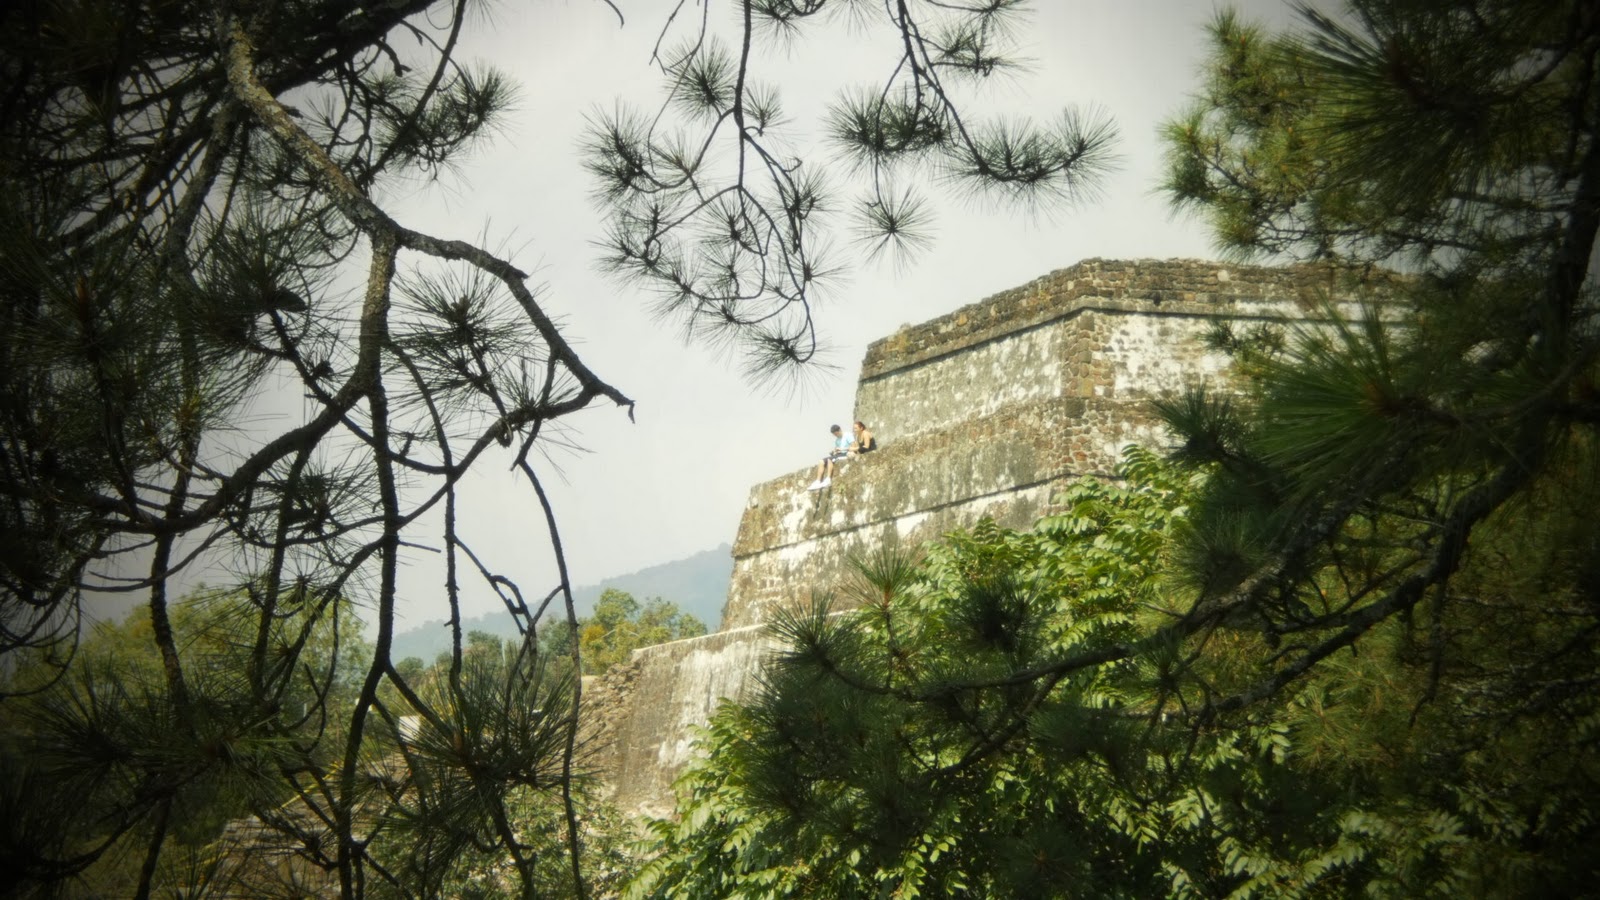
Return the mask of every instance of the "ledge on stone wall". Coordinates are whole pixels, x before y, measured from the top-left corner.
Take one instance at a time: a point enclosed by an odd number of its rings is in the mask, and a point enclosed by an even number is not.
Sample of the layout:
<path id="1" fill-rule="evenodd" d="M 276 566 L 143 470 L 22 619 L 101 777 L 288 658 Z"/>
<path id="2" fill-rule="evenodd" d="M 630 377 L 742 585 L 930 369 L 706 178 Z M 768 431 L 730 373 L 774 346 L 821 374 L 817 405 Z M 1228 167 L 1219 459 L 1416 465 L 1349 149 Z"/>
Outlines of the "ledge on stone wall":
<path id="1" fill-rule="evenodd" d="M 1147 259 L 1127 261 L 1095 258 L 1061 269 L 1016 288 L 1003 291 L 941 317 L 903 329 L 870 345 L 862 364 L 862 382 L 1022 329 L 1072 314 L 1081 308 L 1111 302 L 1121 311 L 1156 311 L 1216 314 L 1220 307 L 1248 305 L 1251 300 L 1280 305 L 1289 300 L 1302 310 L 1309 310 L 1326 298 L 1342 277 L 1378 285 L 1396 277 L 1389 272 L 1347 269 L 1326 264 L 1306 264 L 1284 267 L 1251 266 L 1192 259 L 1165 260 Z"/>
<path id="2" fill-rule="evenodd" d="M 790 474 L 753 487 L 732 549 L 735 559 L 754 553 L 779 549 L 824 534 L 842 532 L 1077 473 L 1108 472 L 1116 461 L 1105 452 L 1089 453 L 1068 422 L 1100 419 L 1090 409 L 1112 404 L 1110 400 L 1059 396 L 1009 407 L 976 421 L 963 422 L 898 443 L 886 444 L 873 454 L 849 461 L 830 487 L 813 493 L 804 489 L 805 473 Z"/>

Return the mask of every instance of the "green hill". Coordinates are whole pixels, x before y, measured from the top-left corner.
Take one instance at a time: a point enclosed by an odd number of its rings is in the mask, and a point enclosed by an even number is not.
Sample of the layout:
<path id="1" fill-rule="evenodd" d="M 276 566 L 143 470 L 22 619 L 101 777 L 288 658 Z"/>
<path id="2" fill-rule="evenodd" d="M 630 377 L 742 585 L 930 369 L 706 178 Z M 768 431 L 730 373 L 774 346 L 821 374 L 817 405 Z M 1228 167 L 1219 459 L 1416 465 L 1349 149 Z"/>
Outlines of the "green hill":
<path id="1" fill-rule="evenodd" d="M 686 558 L 603 580 L 596 584 L 576 587 L 573 592 L 576 610 L 580 617 L 590 614 L 603 591 L 612 588 L 628 592 L 642 602 L 657 596 L 677 604 L 679 608 L 704 621 L 709 632 L 719 628 L 732 570 L 731 545 L 724 544 Z M 398 661 L 412 655 L 428 661 L 448 648 L 449 634 L 444 619 L 430 621 L 397 633 L 394 638 L 392 658 Z M 464 619 L 463 631 L 481 630 L 505 637 L 515 636 L 516 629 L 508 614 L 498 611 Z"/>

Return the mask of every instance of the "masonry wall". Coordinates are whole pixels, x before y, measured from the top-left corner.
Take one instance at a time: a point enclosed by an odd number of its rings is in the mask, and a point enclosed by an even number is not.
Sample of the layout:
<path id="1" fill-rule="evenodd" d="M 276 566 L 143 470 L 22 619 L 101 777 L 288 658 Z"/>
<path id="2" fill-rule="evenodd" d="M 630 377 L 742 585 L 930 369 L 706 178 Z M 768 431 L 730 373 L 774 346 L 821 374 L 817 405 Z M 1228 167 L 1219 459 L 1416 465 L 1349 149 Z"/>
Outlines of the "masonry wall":
<path id="1" fill-rule="evenodd" d="M 665 818 L 672 810 L 671 784 L 691 757 L 694 728 L 706 725 L 722 698 L 741 699 L 758 671 L 762 657 L 776 646 L 761 626 L 719 632 L 637 650 L 628 662 L 613 666 L 597 683 L 585 685 L 585 706 L 590 727 L 585 736 L 603 773 L 612 802 L 630 813 Z"/>
<path id="2" fill-rule="evenodd" d="M 856 415 L 876 433 L 881 449 L 847 464 L 828 490 L 807 492 L 810 469 L 797 470 L 752 488 L 733 548 L 734 570 L 721 633 L 641 650 L 600 687 L 595 706 L 611 722 L 604 759 L 622 806 L 661 814 L 671 806 L 667 787 L 689 757 L 691 727 L 705 723 L 721 697 L 739 699 L 771 643 L 764 628 L 778 608 L 807 605 L 814 593 L 835 592 L 835 603 L 849 605 L 850 556 L 890 544 L 918 545 L 989 516 L 1006 527 L 1025 528 L 1052 510 L 1051 500 L 1068 480 L 1086 474 L 1109 475 L 1126 445 L 1165 440 L 1148 407 L 1148 399 L 1193 383 L 1221 380 L 1228 360 L 1200 340 L 1220 319 L 1247 324 L 1312 318 L 1341 275 L 1325 267 L 1260 268 L 1184 260 L 1130 262 L 1090 260 L 880 340 L 868 348 L 857 393 Z"/>
<path id="3" fill-rule="evenodd" d="M 808 603 L 811 593 L 846 581 L 850 554 L 895 541 L 919 544 L 987 516 L 1008 527 L 1025 528 L 1051 510 L 1050 500 L 1066 481 L 1084 474 L 1109 475 L 1128 443 L 1158 444 L 1166 438 L 1147 405 L 1151 397 L 1222 379 L 1228 358 L 1207 349 L 1201 337 L 1220 319 L 1247 325 L 1300 319 L 1327 296 L 1336 274 L 1324 267 L 1274 268 L 1228 266 L 1194 261 L 1088 261 L 872 343 L 862 366 L 855 417 L 868 423 L 882 450 L 851 463 L 828 491 L 806 493 L 807 469 L 753 487 L 734 547 L 734 575 L 723 622 L 734 628 L 769 620 L 773 608 Z"/>
<path id="4" fill-rule="evenodd" d="M 1251 320 L 1296 318 L 1317 308 L 1335 289 L 1342 273 L 1324 266 L 1280 268 L 1239 266 L 1191 260 L 1110 261 L 1093 258 L 930 321 L 905 328 L 871 345 L 863 362 L 857 398 L 857 417 L 896 440 L 982 416 L 1013 402 L 1050 395 L 1063 379 L 1069 394 L 1089 397 L 1093 388 L 1110 386 L 1106 364 L 1120 368 L 1124 387 L 1149 394 L 1190 380 L 1198 347 L 1186 339 L 1219 318 Z M 1158 336 L 1159 343 L 1135 339 L 1116 345 L 1102 343 L 1092 334 L 1063 344 L 1063 322 L 1095 312 L 1125 320 L 1144 319 L 1190 320 L 1184 336 L 1173 330 Z M 1219 363 L 1214 356 L 1205 374 L 1214 374 Z"/>

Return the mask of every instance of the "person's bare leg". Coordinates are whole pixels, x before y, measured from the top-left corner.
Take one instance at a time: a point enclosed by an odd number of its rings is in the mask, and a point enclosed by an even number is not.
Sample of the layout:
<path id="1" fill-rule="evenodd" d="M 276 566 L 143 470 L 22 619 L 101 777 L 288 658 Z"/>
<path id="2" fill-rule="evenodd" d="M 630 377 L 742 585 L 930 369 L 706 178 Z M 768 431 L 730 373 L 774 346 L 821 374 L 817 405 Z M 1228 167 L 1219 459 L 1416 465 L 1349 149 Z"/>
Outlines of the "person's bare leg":
<path id="1" fill-rule="evenodd" d="M 807 486 L 807 491 L 816 491 L 822 489 L 824 474 L 827 464 L 827 460 L 825 459 L 818 464 L 814 473 L 813 479 Z"/>

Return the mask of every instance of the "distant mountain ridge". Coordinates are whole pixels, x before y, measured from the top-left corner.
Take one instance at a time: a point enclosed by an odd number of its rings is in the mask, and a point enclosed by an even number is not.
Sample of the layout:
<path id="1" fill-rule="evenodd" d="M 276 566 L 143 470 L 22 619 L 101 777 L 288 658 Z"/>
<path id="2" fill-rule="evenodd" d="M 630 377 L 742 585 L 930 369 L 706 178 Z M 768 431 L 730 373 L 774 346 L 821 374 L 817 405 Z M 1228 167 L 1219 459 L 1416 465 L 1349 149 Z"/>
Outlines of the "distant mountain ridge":
<path id="1" fill-rule="evenodd" d="M 591 614 L 601 594 L 608 589 L 627 591 L 642 603 L 656 596 L 677 604 L 680 609 L 701 619 L 711 632 L 718 631 L 732 573 L 731 544 L 724 544 L 685 558 L 602 580 L 596 584 L 575 587 L 573 592 L 576 611 L 579 618 Z M 408 657 L 418 657 L 428 662 L 449 648 L 449 631 L 443 619 L 423 623 L 395 634 L 390 657 L 397 661 Z M 463 634 L 476 629 L 509 638 L 516 635 L 516 627 L 506 612 L 498 611 L 464 619 L 462 625 Z"/>

